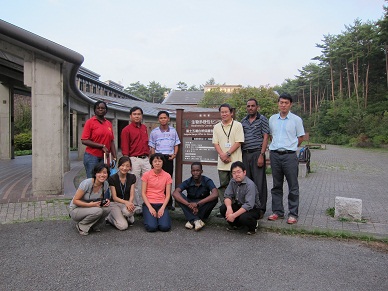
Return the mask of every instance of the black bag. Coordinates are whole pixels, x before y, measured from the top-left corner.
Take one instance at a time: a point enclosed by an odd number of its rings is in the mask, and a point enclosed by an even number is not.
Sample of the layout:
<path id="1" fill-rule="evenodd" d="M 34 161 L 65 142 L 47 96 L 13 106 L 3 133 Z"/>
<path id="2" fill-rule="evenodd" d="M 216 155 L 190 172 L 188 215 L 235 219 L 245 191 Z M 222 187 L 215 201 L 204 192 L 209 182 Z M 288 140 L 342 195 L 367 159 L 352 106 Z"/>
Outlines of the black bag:
<path id="1" fill-rule="evenodd" d="M 302 147 L 300 150 L 298 157 L 299 161 L 299 162 L 303 162 L 306 163 L 308 173 L 310 173 L 310 163 L 311 153 L 309 148 L 307 147 Z"/>

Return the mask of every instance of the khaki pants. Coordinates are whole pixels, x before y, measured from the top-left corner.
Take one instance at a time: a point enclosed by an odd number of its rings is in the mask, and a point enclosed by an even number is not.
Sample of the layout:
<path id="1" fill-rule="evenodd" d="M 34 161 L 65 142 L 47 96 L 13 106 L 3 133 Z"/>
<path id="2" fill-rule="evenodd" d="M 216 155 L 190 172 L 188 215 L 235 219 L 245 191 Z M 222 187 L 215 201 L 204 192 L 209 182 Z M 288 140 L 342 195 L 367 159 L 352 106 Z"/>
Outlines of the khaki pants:
<path id="1" fill-rule="evenodd" d="M 70 215 L 72 219 L 78 223 L 80 229 L 85 232 L 89 232 L 90 228 L 101 225 L 105 222 L 105 218 L 110 214 L 111 209 L 110 205 L 109 207 L 77 207 L 70 211 Z"/>
<path id="2" fill-rule="evenodd" d="M 107 218 L 108 221 L 118 229 L 121 230 L 126 230 L 128 227 L 128 218 L 134 215 L 134 213 L 133 212 L 129 212 L 125 205 L 125 204 L 120 203 L 116 202 L 111 202 L 111 209 L 110 213 Z"/>

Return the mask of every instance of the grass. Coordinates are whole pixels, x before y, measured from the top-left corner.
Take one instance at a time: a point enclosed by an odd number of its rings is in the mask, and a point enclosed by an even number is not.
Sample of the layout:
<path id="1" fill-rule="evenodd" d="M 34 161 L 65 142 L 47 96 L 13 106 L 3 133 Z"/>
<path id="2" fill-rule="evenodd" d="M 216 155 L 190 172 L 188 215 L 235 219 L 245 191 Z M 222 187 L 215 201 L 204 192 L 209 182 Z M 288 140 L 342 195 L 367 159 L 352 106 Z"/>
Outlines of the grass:
<path id="1" fill-rule="evenodd" d="M 343 222 L 349 222 L 366 223 L 367 221 L 368 220 L 361 218 L 363 219 L 352 219 L 348 217 L 340 217 L 339 216 L 338 221 Z M 334 218 L 335 212 L 335 207 L 331 207 L 326 209 L 326 214 L 329 216 Z"/>
<path id="2" fill-rule="evenodd" d="M 32 155 L 32 150 L 18 150 L 20 151 L 16 151 L 14 152 L 15 156 L 21 156 L 28 155 Z"/>

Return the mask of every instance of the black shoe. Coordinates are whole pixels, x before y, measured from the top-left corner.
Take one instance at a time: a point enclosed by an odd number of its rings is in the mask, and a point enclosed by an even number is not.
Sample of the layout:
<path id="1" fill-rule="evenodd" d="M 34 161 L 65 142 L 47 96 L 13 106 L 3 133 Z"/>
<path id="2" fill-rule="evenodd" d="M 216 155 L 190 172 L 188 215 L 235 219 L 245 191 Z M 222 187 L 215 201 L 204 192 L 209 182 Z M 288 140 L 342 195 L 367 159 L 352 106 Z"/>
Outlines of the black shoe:
<path id="1" fill-rule="evenodd" d="M 259 218 L 257 219 L 260 219 L 258 220 L 263 219 L 265 212 L 264 210 L 259 210 Z"/>

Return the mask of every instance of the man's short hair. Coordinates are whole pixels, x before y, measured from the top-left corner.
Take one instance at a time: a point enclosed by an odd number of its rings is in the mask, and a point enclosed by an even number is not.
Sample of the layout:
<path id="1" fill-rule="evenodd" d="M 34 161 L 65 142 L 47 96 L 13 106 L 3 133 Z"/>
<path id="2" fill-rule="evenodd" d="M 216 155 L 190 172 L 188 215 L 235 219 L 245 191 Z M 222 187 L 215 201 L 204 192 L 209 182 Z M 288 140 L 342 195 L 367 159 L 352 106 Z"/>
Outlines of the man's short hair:
<path id="1" fill-rule="evenodd" d="M 251 98 L 247 100 L 247 104 L 249 101 L 254 101 L 257 107 L 258 105 L 258 103 L 256 99 L 255 98 Z"/>
<path id="2" fill-rule="evenodd" d="M 246 168 L 243 162 L 239 161 L 235 161 L 237 162 L 233 162 L 231 166 L 231 171 L 234 171 L 232 170 L 238 167 L 242 169 L 244 171 L 246 171 Z"/>
<path id="3" fill-rule="evenodd" d="M 138 107 L 139 106 L 135 106 L 131 108 L 129 114 L 130 115 L 135 111 L 140 110 L 141 114 L 143 114 L 143 112 L 142 108 Z"/>
<path id="4" fill-rule="evenodd" d="M 233 109 L 230 104 L 226 103 L 224 103 L 220 105 L 219 108 L 219 112 L 220 112 L 222 107 L 225 107 L 229 109 L 231 113 L 232 111 L 233 113 Z"/>
<path id="5" fill-rule="evenodd" d="M 202 163 L 200 162 L 194 162 L 191 164 L 191 168 L 194 166 L 199 166 L 202 171 Z"/>
<path id="6" fill-rule="evenodd" d="M 158 119 L 161 114 L 166 114 L 166 115 L 169 119 L 169 113 L 167 111 L 163 110 L 161 111 L 159 111 L 157 115 Z"/>
<path id="7" fill-rule="evenodd" d="M 279 103 L 280 99 L 286 99 L 290 101 L 291 104 L 293 101 L 291 95 L 287 93 L 283 93 L 279 96 L 278 101 Z"/>

